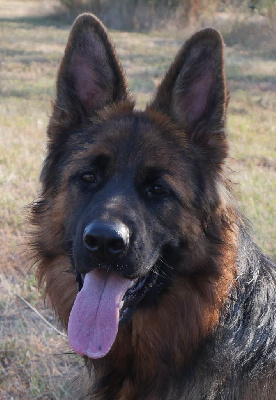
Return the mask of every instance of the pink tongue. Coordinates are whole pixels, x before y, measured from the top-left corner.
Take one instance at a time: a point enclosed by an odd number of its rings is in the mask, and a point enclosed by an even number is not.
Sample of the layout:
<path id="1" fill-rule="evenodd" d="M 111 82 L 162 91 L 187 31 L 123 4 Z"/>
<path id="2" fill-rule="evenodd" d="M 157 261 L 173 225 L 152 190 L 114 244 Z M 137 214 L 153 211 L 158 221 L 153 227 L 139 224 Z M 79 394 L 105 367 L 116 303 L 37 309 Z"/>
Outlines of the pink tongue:
<path id="1" fill-rule="evenodd" d="M 85 276 L 83 287 L 76 297 L 69 319 L 68 330 L 68 337 L 71 345 L 75 352 L 93 358 L 100 358 L 106 355 L 111 348 L 115 340 L 118 331 L 119 317 L 119 304 L 128 288 L 131 286 L 131 281 L 114 272 L 108 272 L 101 270 L 88 272 Z"/>

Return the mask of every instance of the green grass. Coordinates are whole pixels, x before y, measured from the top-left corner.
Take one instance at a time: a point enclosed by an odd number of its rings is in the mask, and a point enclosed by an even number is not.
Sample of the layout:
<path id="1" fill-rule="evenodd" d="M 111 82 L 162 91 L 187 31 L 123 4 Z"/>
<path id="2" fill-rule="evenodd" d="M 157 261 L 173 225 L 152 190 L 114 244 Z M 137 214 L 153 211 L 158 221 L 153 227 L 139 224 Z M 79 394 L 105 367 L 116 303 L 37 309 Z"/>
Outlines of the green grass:
<path id="1" fill-rule="evenodd" d="M 67 339 L 59 336 L 42 322 L 15 294 L 25 298 L 54 324 L 55 318 L 37 291 L 32 266 L 25 261 L 24 246 L 27 230 L 25 206 L 36 196 L 39 187 L 38 178 L 45 151 L 47 122 L 51 109 L 50 100 L 54 96 L 56 72 L 68 37 L 69 25 L 56 17 L 47 17 L 38 12 L 38 1 L 8 1 L 0 0 L 0 30 L 1 44 L 0 53 L 1 69 L 0 92 L 0 218 L 1 222 L 0 243 L 0 308 L 1 312 L 0 331 L 0 398 L 27 399 L 70 399 L 70 392 L 65 381 L 72 376 L 71 363 L 77 371 L 79 365 L 75 356 L 66 354 L 70 350 Z M 231 151 L 229 165 L 234 170 L 233 179 L 238 200 L 254 226 L 253 233 L 256 240 L 266 253 L 276 260 L 276 137 L 276 108 L 276 52 L 265 53 L 262 48 L 247 49 L 240 46 L 226 47 L 226 68 L 231 97 L 229 108 L 228 126 Z M 130 87 L 137 99 L 137 107 L 142 108 L 151 97 L 156 81 L 160 79 L 186 37 L 179 32 L 172 35 L 160 32 L 150 34 L 132 33 L 112 31 L 112 36 L 121 60 L 129 78 Z M 34 7 L 37 14 L 32 16 Z"/>

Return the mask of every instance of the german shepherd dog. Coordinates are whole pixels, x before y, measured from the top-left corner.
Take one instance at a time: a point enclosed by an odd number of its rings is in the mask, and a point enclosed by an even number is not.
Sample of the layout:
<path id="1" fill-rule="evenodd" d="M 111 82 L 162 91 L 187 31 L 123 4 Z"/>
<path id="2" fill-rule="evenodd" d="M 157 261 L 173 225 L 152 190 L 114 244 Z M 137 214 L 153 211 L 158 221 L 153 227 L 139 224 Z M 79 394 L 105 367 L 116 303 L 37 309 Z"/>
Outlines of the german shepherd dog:
<path id="1" fill-rule="evenodd" d="M 88 386 L 80 398 L 99 400 L 276 400 L 276 270 L 272 263 L 251 240 L 244 221 L 233 201 L 224 165 L 229 150 L 225 127 L 228 96 L 226 88 L 222 37 L 216 30 L 207 28 L 196 33 L 183 45 L 158 88 L 154 98 L 143 111 L 136 110 L 129 93 L 125 76 L 105 27 L 94 15 L 83 14 L 74 22 L 57 77 L 57 94 L 48 128 L 48 153 L 41 173 L 42 193 L 32 207 L 33 238 L 37 264 L 38 278 L 65 328 L 74 351 L 84 356 L 90 374 Z"/>

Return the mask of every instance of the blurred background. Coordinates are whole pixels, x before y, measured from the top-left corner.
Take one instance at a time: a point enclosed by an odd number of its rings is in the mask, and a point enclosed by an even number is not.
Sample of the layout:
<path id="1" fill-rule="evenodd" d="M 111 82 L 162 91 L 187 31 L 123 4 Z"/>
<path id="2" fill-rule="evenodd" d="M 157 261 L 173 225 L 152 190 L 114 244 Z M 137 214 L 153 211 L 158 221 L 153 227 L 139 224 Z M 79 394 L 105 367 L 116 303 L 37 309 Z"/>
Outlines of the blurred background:
<path id="1" fill-rule="evenodd" d="M 169 66 L 182 43 L 195 31 L 207 26 L 213 26 L 222 32 L 226 45 L 226 69 L 228 86 L 231 93 L 228 115 L 228 130 L 230 142 L 230 155 L 228 166 L 234 185 L 234 190 L 241 207 L 252 223 L 252 233 L 257 243 L 276 262 L 276 19 L 276 0 L 210 0 L 119 0 L 115 1 L 107 0 L 0 0 L 0 255 L 0 399 L 74 399 L 75 377 L 83 367 L 82 361 L 72 353 L 66 338 L 55 331 L 36 313 L 34 309 L 60 330 L 53 313 L 36 286 L 35 269 L 27 259 L 26 244 L 29 227 L 26 218 L 28 211 L 27 206 L 37 195 L 39 188 L 38 178 L 45 153 L 47 121 L 51 112 L 51 100 L 55 95 L 55 78 L 73 20 L 80 12 L 87 11 L 95 13 L 108 27 L 123 66 L 127 72 L 130 88 L 137 100 L 137 107 L 142 108 L 150 99 L 157 83 Z"/>

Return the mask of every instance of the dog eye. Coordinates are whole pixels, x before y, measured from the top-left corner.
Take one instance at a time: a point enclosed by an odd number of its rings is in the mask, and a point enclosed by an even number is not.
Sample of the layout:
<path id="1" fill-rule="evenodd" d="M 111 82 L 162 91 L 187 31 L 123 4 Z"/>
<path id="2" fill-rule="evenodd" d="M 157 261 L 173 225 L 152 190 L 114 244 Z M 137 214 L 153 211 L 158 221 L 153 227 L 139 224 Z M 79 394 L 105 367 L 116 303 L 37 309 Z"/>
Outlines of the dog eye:
<path id="1" fill-rule="evenodd" d="M 92 183 L 97 183 L 97 181 L 96 174 L 92 172 L 86 172 L 81 175 L 81 179 L 87 183 L 94 184 Z"/>
<path id="2" fill-rule="evenodd" d="M 153 186 L 149 188 L 148 193 L 151 195 L 164 195 L 168 193 L 168 190 L 164 187 L 161 185 L 153 185 Z"/>

